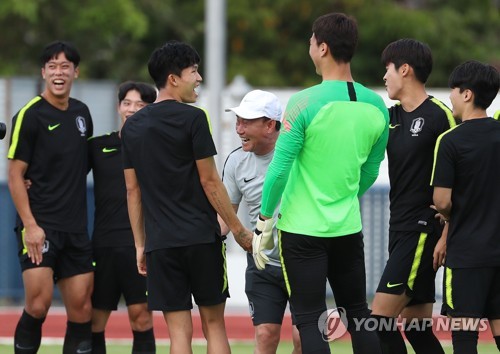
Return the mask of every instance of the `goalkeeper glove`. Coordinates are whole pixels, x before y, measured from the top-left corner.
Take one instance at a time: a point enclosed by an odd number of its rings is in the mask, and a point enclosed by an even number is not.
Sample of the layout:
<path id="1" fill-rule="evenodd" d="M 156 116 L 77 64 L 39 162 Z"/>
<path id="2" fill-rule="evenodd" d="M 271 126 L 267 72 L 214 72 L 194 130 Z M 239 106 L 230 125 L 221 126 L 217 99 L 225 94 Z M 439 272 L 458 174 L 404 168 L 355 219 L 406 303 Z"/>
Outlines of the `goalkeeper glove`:
<path id="1" fill-rule="evenodd" d="M 266 254 L 264 254 L 264 250 L 269 250 L 273 248 L 274 244 L 273 231 L 274 221 L 271 217 L 271 219 L 264 220 L 259 216 L 256 224 L 256 228 L 253 235 L 252 244 L 252 252 L 254 261 L 257 269 L 262 270 L 264 269 L 269 260 Z"/>

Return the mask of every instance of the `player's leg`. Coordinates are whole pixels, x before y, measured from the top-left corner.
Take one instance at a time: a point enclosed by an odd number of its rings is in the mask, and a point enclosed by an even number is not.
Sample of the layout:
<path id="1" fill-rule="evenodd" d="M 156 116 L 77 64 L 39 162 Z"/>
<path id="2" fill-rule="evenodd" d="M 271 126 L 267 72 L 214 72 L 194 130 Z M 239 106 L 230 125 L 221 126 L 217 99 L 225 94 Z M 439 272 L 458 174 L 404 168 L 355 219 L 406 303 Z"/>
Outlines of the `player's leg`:
<path id="1" fill-rule="evenodd" d="M 148 310 L 147 303 L 143 302 L 144 303 L 132 304 L 127 306 L 130 324 L 133 332 L 133 347 L 132 354 L 138 353 L 145 354 L 151 354 L 156 353 L 156 347 L 153 326 L 153 319 L 152 312 Z"/>
<path id="2" fill-rule="evenodd" d="M 406 337 L 410 343 L 416 354 L 444 354 L 444 351 L 439 341 L 433 331 L 432 325 L 433 305 L 435 301 L 435 282 L 436 272 L 433 266 L 434 249 L 441 236 L 441 227 L 435 220 L 434 228 L 427 234 L 421 232 L 413 260 L 406 293 L 410 295 L 411 300 L 401 314 L 405 324 L 404 331 Z"/>
<path id="3" fill-rule="evenodd" d="M 372 317 L 380 322 L 376 329 L 380 340 L 383 353 L 406 353 L 406 346 L 402 335 L 397 325 L 397 319 L 399 315 L 411 300 L 412 291 L 420 262 L 422 252 L 417 252 L 418 247 L 422 248 L 427 238 L 427 234 L 422 235 L 417 232 L 395 232 L 391 231 L 389 234 L 389 257 L 380 280 L 372 305 Z"/>
<path id="4" fill-rule="evenodd" d="M 500 267 L 494 268 L 494 274 L 487 302 L 486 311 L 486 315 L 489 320 L 490 327 L 495 340 L 496 345 L 500 352 Z"/>
<path id="5" fill-rule="evenodd" d="M 370 311 L 368 308 L 366 296 L 366 275 L 365 268 L 363 234 L 360 232 L 355 234 L 332 238 L 328 239 L 328 253 L 329 257 L 328 270 L 328 279 L 332 288 L 337 306 L 345 309 L 348 324 L 347 328 L 351 336 L 352 340 L 353 353 L 370 353 L 374 354 L 381 353 L 380 348 L 380 344 L 376 332 L 368 330 L 365 326 L 360 326 L 356 324 L 368 320 L 370 316 Z"/>
<path id="6" fill-rule="evenodd" d="M 42 325 L 44 321 L 51 304 L 53 292 L 53 272 L 51 268 L 45 267 L 38 267 L 24 270 L 22 274 L 25 294 L 25 307 L 22 315 L 16 327 L 14 338 L 15 354 L 26 354 L 37 353 L 40 346 L 42 335 Z"/>
<path id="7" fill-rule="evenodd" d="M 204 306 L 200 305 L 199 308 L 203 332 L 207 341 L 207 354 L 219 354 L 231 353 L 230 349 L 225 326 L 224 315 L 225 303 L 221 303 L 221 304 L 209 306 Z"/>
<path id="8" fill-rule="evenodd" d="M 92 261 L 92 250 L 90 240 L 86 233 L 81 234 L 63 233 L 59 232 L 60 239 L 64 239 L 64 246 L 59 253 L 56 268 L 55 275 L 62 299 L 64 303 L 68 319 L 63 348 L 63 354 L 84 353 L 92 349 L 92 340 L 91 321 L 92 313 L 91 296 L 93 288 L 94 269 Z"/>
<path id="9" fill-rule="evenodd" d="M 293 308 L 291 304 L 289 304 L 289 309 L 291 314 L 292 326 L 292 339 L 293 347 L 292 354 L 301 354 L 302 352 L 301 342 L 300 335 L 299 331 L 297 327 L 297 322 L 296 318 L 294 314 Z M 284 283 L 284 288 L 286 291 L 286 283 Z M 288 298 L 288 294 L 287 292 L 287 296 Z M 284 282 L 284 277 L 283 280 Z"/>
<path id="10" fill-rule="evenodd" d="M 375 319 L 378 324 L 376 328 L 377 334 L 379 338 L 382 351 L 383 354 L 396 353 L 407 353 L 406 347 L 403 336 L 397 326 L 398 314 L 409 300 L 405 293 L 397 295 L 393 294 L 386 294 L 381 292 L 377 292 L 372 303 L 372 309 L 371 318 Z"/>
<path id="11" fill-rule="evenodd" d="M 195 301 L 199 307 L 203 331 L 207 342 L 207 353 L 214 354 L 219 354 L 230 353 L 230 349 L 225 326 L 224 315 L 225 303 L 229 295 L 227 279 L 226 254 L 226 247 L 224 242 L 216 235 L 214 243 L 197 245 L 188 247 L 185 257 L 186 262 L 185 267 L 189 269 L 192 294 Z"/>
<path id="12" fill-rule="evenodd" d="M 300 334 L 298 329 L 296 325 L 293 325 L 292 328 L 292 335 L 293 349 L 292 354 L 301 354 L 302 352 L 302 350 L 300 338 Z"/>
<path id="13" fill-rule="evenodd" d="M 329 345 L 318 328 L 318 320 L 326 309 L 325 297 L 326 291 L 326 282 L 328 262 L 327 249 L 323 238 L 288 233 L 281 231 L 279 238 L 283 273 L 287 283 L 287 289 L 290 296 L 289 300 L 293 309 L 300 335 L 302 351 L 306 353 L 330 353 Z"/>
<path id="14" fill-rule="evenodd" d="M 446 267 L 444 274 L 444 293 L 442 314 L 450 317 L 453 322 L 453 328 L 461 328 L 452 331 L 452 341 L 454 354 L 477 353 L 478 334 L 479 326 L 479 319 L 491 314 L 486 312 L 488 309 L 488 303 L 492 281 L 495 272 L 494 268 L 453 268 Z"/>
<path id="15" fill-rule="evenodd" d="M 165 321 L 168 327 L 170 340 L 170 354 L 192 354 L 191 344 L 192 342 L 193 330 L 192 319 L 190 310 L 184 310 L 182 311 L 167 311 L 163 312 Z"/>
<path id="16" fill-rule="evenodd" d="M 160 249 L 146 253 L 147 277 L 147 288 L 148 294 L 147 299 L 149 311 L 162 311 L 167 324 L 171 343 L 170 350 L 172 354 L 179 353 L 179 354 L 192 353 L 191 344 L 193 331 L 191 315 L 192 303 L 190 285 L 190 277 L 188 267 L 189 260 L 185 258 L 188 247 L 180 247 L 171 249 Z M 208 268 L 205 263 L 204 267 Z"/>
<path id="17" fill-rule="evenodd" d="M 137 272 L 136 257 L 135 247 L 120 247 L 114 249 L 115 267 L 115 276 L 119 281 L 119 293 L 123 294 L 127 306 L 129 319 L 133 335 L 133 341 L 132 354 L 138 353 L 143 354 L 152 354 L 156 352 L 156 347 L 153 326 L 153 319 L 152 312 L 148 311 L 147 302 L 146 278 Z"/>
<path id="18" fill-rule="evenodd" d="M 279 324 L 267 323 L 263 323 L 258 325 L 254 326 L 255 332 L 255 339 L 256 341 L 254 353 L 257 354 L 272 354 L 276 353 L 280 339 L 281 325 Z"/>
<path id="19" fill-rule="evenodd" d="M 405 324 L 404 331 L 406 337 L 412 346 L 416 354 L 444 354 L 444 351 L 439 341 L 433 331 L 432 323 L 433 309 L 433 302 L 427 302 L 429 303 L 417 304 L 411 304 L 404 309 L 401 314 Z"/>
<path id="20" fill-rule="evenodd" d="M 16 234 L 19 248 L 19 259 L 21 267 L 25 294 L 25 307 L 16 327 L 14 338 L 14 350 L 16 354 L 26 354 L 37 353 L 40 346 L 42 334 L 42 325 L 44 321 L 51 304 L 53 293 L 55 257 L 57 256 L 57 249 L 56 244 L 53 240 L 53 235 L 49 230 L 45 230 L 46 238 L 44 248 L 42 252 L 43 257 L 41 265 L 33 264 L 27 255 L 24 245 L 24 229 L 21 224 L 16 230 Z"/>
<path id="21" fill-rule="evenodd" d="M 288 300 L 288 295 L 281 267 L 267 264 L 264 270 L 260 271 L 256 268 L 252 255 L 248 254 L 247 259 L 248 264 L 245 275 L 245 290 L 249 303 L 250 313 L 254 327 L 256 343 L 254 353 L 257 354 L 268 354 L 276 353 L 280 339 L 281 326 Z"/>
<path id="22" fill-rule="evenodd" d="M 91 340 L 92 336 L 91 327 L 91 296 L 93 280 L 93 272 L 76 275 L 58 280 L 58 285 L 66 310 L 68 320 L 63 349 L 63 353 L 72 354 L 76 352 L 81 353 L 85 353 L 88 349 L 90 353 L 92 349 Z"/>
<path id="23" fill-rule="evenodd" d="M 492 333 L 494 337 L 496 345 L 500 352 L 500 319 L 496 319 L 494 320 L 489 320 L 490 328 L 491 326 Z"/>
<path id="24" fill-rule="evenodd" d="M 106 354 L 105 330 L 107 322 L 112 311 L 117 309 L 117 305 L 121 294 L 117 277 L 114 271 L 114 260 L 115 256 L 112 247 L 106 248 L 94 248 L 93 258 L 95 266 L 94 275 L 94 285 L 91 299 L 92 301 L 92 346 L 93 354 Z"/>
<path id="25" fill-rule="evenodd" d="M 106 354 L 105 328 L 108 320 L 111 314 L 111 310 L 104 310 L 93 308 L 92 311 L 91 329 L 92 333 L 92 354 Z"/>

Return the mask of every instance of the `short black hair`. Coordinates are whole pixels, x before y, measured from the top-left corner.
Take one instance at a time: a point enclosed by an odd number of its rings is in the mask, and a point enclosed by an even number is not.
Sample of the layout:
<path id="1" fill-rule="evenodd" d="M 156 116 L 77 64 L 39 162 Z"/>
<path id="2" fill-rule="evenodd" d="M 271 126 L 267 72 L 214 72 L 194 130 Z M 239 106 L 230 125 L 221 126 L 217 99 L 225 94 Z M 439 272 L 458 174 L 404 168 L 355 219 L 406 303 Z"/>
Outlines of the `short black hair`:
<path id="1" fill-rule="evenodd" d="M 420 82 L 425 84 L 433 68 L 433 61 L 431 49 L 427 44 L 414 39 L 404 38 L 393 42 L 387 45 L 383 51 L 381 57 L 382 64 L 386 66 L 392 62 L 397 70 L 401 65 L 406 64 L 412 67 L 416 77 Z"/>
<path id="2" fill-rule="evenodd" d="M 151 55 L 148 64 L 149 73 L 158 89 L 165 87 L 167 81 L 167 77 L 172 74 L 180 76 L 182 71 L 184 69 L 196 64 L 199 64 L 201 60 L 199 55 L 193 47 L 185 43 L 177 41 L 168 41 L 161 47 L 155 49 Z"/>
<path id="3" fill-rule="evenodd" d="M 135 90 L 139 92 L 141 97 L 141 100 L 147 103 L 152 103 L 156 100 L 157 94 L 155 89 L 152 85 L 145 83 L 141 82 L 129 81 L 121 83 L 118 89 L 118 102 L 121 103 L 125 98 L 128 92 L 132 90 Z"/>
<path id="4" fill-rule="evenodd" d="M 79 52 L 75 46 L 71 42 L 57 40 L 48 44 L 43 50 L 40 58 L 41 66 L 44 67 L 46 63 L 55 58 L 61 53 L 64 53 L 67 59 L 74 64 L 75 67 L 78 67 L 80 60 L 80 56 Z"/>
<path id="5" fill-rule="evenodd" d="M 355 19 L 342 13 L 329 13 L 318 18 L 313 22 L 312 31 L 318 44 L 326 43 L 335 61 L 347 63 L 351 61 L 357 45 L 358 39 L 358 30 L 357 23 Z"/>
<path id="6" fill-rule="evenodd" d="M 471 90 L 474 94 L 474 106 L 479 107 L 485 110 L 489 107 L 497 95 L 500 87 L 500 77 L 497 69 L 491 65 L 479 62 L 480 61 L 470 60 L 459 65 L 454 69 L 449 78 L 448 84 L 451 89 L 459 88 L 461 93 L 462 92 L 467 89 Z"/>

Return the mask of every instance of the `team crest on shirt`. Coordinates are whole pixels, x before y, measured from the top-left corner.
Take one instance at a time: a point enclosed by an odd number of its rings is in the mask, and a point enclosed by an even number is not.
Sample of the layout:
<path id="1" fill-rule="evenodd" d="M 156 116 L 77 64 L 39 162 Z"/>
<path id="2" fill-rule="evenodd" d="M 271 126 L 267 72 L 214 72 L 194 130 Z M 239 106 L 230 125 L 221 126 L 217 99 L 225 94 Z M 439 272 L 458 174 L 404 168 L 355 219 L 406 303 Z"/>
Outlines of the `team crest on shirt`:
<path id="1" fill-rule="evenodd" d="M 80 131 L 81 135 L 81 136 L 85 136 L 86 131 L 87 131 L 85 118 L 81 117 L 83 116 L 78 116 L 76 119 L 76 125 L 78 130 Z"/>
<path id="2" fill-rule="evenodd" d="M 411 124 L 410 131 L 412 134 L 412 136 L 418 136 L 418 133 L 421 132 L 424 124 L 425 123 L 424 118 L 420 117 L 414 119 Z"/>

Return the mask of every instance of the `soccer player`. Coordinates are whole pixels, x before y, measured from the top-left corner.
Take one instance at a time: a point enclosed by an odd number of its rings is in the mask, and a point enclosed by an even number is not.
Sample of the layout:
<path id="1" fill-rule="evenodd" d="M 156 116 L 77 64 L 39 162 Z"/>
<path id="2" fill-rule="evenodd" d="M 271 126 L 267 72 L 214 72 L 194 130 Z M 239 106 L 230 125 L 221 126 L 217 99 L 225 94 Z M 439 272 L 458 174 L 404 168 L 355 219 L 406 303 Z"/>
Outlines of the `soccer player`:
<path id="1" fill-rule="evenodd" d="M 462 120 L 461 124 L 441 135 L 436 143 L 434 167 L 431 182 L 434 187 L 433 197 L 436 208 L 449 222 L 444 278 L 444 295 L 442 313 L 460 324 L 460 329 L 452 331 L 453 350 L 455 354 L 477 354 L 478 326 L 480 318 L 488 318 L 498 348 L 500 351 L 500 225 L 496 208 L 500 203 L 500 186 L 497 179 L 500 174 L 500 122 L 488 117 L 486 111 L 497 95 L 500 85 L 500 74 L 493 66 L 474 61 L 468 61 L 456 67 L 449 77 L 450 97 L 454 117 Z"/>
<path id="2" fill-rule="evenodd" d="M 280 234 L 281 259 L 293 312 L 296 318 L 304 353 L 330 353 L 329 347 L 318 327 L 318 320 L 326 310 L 326 279 L 330 282 L 337 306 L 345 309 L 353 345 L 354 353 L 379 353 L 379 343 L 376 333 L 362 329 L 355 331 L 354 317 L 360 320 L 370 317 L 366 297 L 366 281 L 359 197 L 375 182 L 386 147 L 388 131 L 388 112 L 381 97 L 354 80 L 349 66 L 357 44 L 358 34 L 356 20 L 341 13 L 331 13 L 320 17 L 313 23 L 309 53 L 318 73 L 323 79 L 322 83 L 297 93 L 290 98 L 284 116 L 283 127 L 278 138 L 274 155 L 264 182 L 260 215 L 262 227 L 258 223 L 254 239 L 265 238 L 275 210 L 281 198 L 280 213 L 277 224 Z M 265 247 L 253 247 L 254 259 L 262 262 Z"/>
<path id="3" fill-rule="evenodd" d="M 395 324 L 400 314 L 405 324 L 404 332 L 416 353 L 445 353 L 433 332 L 431 322 L 424 319 L 432 319 L 433 304 L 435 300 L 435 276 L 437 268 L 442 265 L 445 252 L 445 235 L 442 239 L 443 228 L 435 210 L 431 208 L 433 191 L 429 184 L 432 169 L 434 145 L 439 135 L 455 125 L 455 121 L 450 110 L 442 102 L 427 94 L 425 84 L 432 70 L 433 63 L 431 49 L 425 44 L 413 39 L 401 39 L 387 45 L 380 58 L 387 71 L 383 77 L 389 98 L 400 101 L 389 109 L 390 120 L 389 139 L 387 146 L 390 186 L 389 257 L 372 304 L 372 316 L 381 322 L 377 328 L 384 353 L 407 353 L 402 335 Z"/>
<path id="4" fill-rule="evenodd" d="M 106 354 L 105 339 L 105 330 L 111 311 L 116 310 L 122 294 L 128 309 L 129 320 L 133 334 L 132 354 L 148 354 L 155 353 L 155 343 L 152 313 L 147 309 L 146 278 L 138 273 L 137 268 L 134 241 L 127 208 L 127 198 L 122 161 L 120 131 L 89 139 L 90 166 L 93 172 L 95 204 L 94 229 L 92 239 L 95 266 L 94 279 L 94 288 L 92 296 L 92 332 L 93 354 Z M 118 111 L 122 125 L 131 115 L 156 100 L 156 89 L 146 83 L 126 81 L 120 85 L 118 91 Z"/>
<path id="5" fill-rule="evenodd" d="M 17 233 L 19 248 L 19 255 L 25 292 L 25 308 L 15 330 L 14 349 L 16 354 L 36 353 L 41 343 L 41 328 L 52 302 L 54 282 L 58 285 L 66 310 L 68 320 L 63 349 L 64 354 L 91 352 L 91 295 L 93 280 L 92 249 L 87 230 L 86 179 L 88 168 L 88 152 L 87 139 L 92 136 L 93 128 L 90 112 L 86 105 L 70 96 L 73 81 L 78 77 L 80 56 L 76 48 L 68 42 L 57 41 L 46 45 L 41 56 L 41 74 L 46 83 L 43 92 L 28 102 L 13 118 L 13 126 L 8 156 L 9 160 L 9 189 L 18 214 Z M 32 181 L 28 190 L 25 184 L 25 180 Z"/>
<path id="6" fill-rule="evenodd" d="M 243 227 L 232 207 L 227 193 L 217 171 L 213 157 L 216 153 L 207 116 L 204 110 L 187 104 L 196 102 L 197 91 L 202 78 L 198 71 L 200 57 L 193 47 L 181 42 L 170 41 L 153 51 L 148 64 L 149 71 L 159 91 L 157 101 L 141 110 L 127 120 L 122 129 L 122 141 L 129 214 L 135 241 L 138 269 L 141 274 L 147 274 L 148 309 L 162 311 L 170 333 L 172 353 L 190 353 L 193 332 L 191 314 L 193 296 L 199 308 L 204 334 L 207 340 L 208 353 L 230 353 L 224 320 L 224 309 L 228 291 L 225 257 L 225 249 L 217 216 L 217 212 L 229 227 L 238 243 L 247 251 L 251 250 L 252 233 Z"/>
<path id="7" fill-rule="evenodd" d="M 236 114 L 236 132 L 241 139 L 242 146 L 233 151 L 226 160 L 223 171 L 223 181 L 234 209 L 236 213 L 242 200 L 246 202 L 249 213 L 249 219 L 254 221 L 252 226 L 254 230 L 259 211 L 262 192 L 262 187 L 269 164 L 272 159 L 281 124 L 282 112 L 282 106 L 277 96 L 269 92 L 260 90 L 255 90 L 246 94 L 238 107 L 234 107 L 226 110 Z M 281 326 L 288 299 L 288 295 L 279 257 L 279 251 L 277 229 L 273 227 L 273 238 L 274 246 L 271 250 L 266 252 L 269 262 L 262 271 L 258 269 L 251 254 L 247 252 L 247 261 L 245 290 L 249 303 L 250 312 L 255 330 L 256 345 L 254 354 L 276 353 L 280 338 Z M 300 354 L 300 340 L 295 325 L 293 329 L 294 354 Z M 230 232 L 227 227 L 220 219 L 222 234 Z M 273 214 L 277 217 L 279 206 Z"/>

